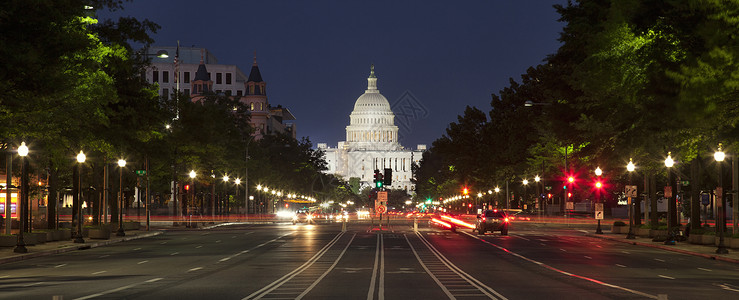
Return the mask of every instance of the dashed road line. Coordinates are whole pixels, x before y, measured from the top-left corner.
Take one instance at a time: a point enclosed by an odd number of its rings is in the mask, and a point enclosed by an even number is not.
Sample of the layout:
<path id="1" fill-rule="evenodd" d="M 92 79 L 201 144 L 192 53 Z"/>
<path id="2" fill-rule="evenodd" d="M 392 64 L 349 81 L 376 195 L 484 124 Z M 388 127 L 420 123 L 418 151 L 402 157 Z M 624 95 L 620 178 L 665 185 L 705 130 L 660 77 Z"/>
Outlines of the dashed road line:
<path id="1" fill-rule="evenodd" d="M 627 266 L 619 264 L 617 264 L 615 265 L 622 268 L 626 268 Z"/>
<path id="2" fill-rule="evenodd" d="M 148 260 L 144 260 L 137 263 L 138 264 L 143 264 L 148 262 Z"/>
<path id="3" fill-rule="evenodd" d="M 659 275 L 657 276 L 662 278 L 674 280 L 676 278 L 672 277 L 663 275 Z"/>

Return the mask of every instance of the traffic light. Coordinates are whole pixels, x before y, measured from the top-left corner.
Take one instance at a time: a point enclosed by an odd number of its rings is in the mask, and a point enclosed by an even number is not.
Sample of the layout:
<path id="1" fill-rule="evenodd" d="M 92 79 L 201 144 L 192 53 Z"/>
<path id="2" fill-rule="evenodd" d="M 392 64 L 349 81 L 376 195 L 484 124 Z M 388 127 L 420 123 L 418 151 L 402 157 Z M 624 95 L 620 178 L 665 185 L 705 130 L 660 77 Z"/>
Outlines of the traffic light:
<path id="1" fill-rule="evenodd" d="M 469 191 L 467 187 L 464 187 L 462 192 L 464 196 L 465 195 L 468 195 Z"/>
<path id="2" fill-rule="evenodd" d="M 375 187 L 378 188 L 382 188 L 383 186 L 383 176 L 378 169 L 375 169 L 374 172 L 374 179 Z"/>
<path id="3" fill-rule="evenodd" d="M 384 169 L 383 184 L 386 186 L 390 186 L 392 183 L 392 169 L 390 168 L 386 168 Z"/>
<path id="4" fill-rule="evenodd" d="M 597 181 L 595 184 L 595 187 L 598 189 L 602 188 L 602 183 L 601 181 Z"/>
<path id="5" fill-rule="evenodd" d="M 553 196 L 550 192 L 548 195 L 547 193 L 547 198 L 551 199 Z"/>
<path id="6" fill-rule="evenodd" d="M 568 182 L 570 183 L 574 183 L 575 179 L 574 176 L 569 176 L 568 178 Z"/>
<path id="7" fill-rule="evenodd" d="M 185 191 L 189 191 L 190 187 L 190 186 L 191 185 L 188 184 L 184 185 L 184 187 Z"/>
<path id="8" fill-rule="evenodd" d="M 568 192 L 567 194 L 569 199 L 570 198 L 572 197 L 572 193 Z"/>

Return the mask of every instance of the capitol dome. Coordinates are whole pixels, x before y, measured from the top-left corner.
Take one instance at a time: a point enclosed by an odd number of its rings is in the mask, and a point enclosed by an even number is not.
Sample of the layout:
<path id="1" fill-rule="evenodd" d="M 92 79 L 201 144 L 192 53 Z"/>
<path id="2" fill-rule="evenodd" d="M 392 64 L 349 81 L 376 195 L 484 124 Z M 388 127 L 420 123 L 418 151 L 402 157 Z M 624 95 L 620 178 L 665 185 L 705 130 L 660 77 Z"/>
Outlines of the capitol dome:
<path id="1" fill-rule="evenodd" d="M 350 116 L 350 125 L 346 127 L 347 135 L 347 142 L 355 148 L 370 149 L 394 149 L 400 147 L 397 141 L 398 135 L 398 127 L 394 125 L 394 114 L 387 99 L 380 93 L 377 87 L 377 78 L 374 72 L 374 67 L 372 64 L 370 75 L 368 78 L 368 86 L 366 91 L 356 100 L 353 111 Z"/>

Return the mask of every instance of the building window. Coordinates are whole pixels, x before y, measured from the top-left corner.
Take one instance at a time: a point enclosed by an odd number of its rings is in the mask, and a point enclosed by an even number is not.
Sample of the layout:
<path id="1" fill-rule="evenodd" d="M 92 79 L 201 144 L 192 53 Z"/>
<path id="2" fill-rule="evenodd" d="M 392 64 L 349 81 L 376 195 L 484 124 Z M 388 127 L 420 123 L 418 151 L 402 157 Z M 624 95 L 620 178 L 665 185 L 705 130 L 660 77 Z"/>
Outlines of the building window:
<path id="1" fill-rule="evenodd" d="M 168 100 L 169 98 L 169 90 L 165 88 L 166 89 L 162 89 L 162 97 L 163 99 Z"/>
<path id="2" fill-rule="evenodd" d="M 169 83 L 169 72 L 167 71 L 163 71 L 162 74 L 162 81 L 165 83 Z"/>
<path id="3" fill-rule="evenodd" d="M 187 96 L 191 95 L 190 94 L 190 89 L 184 89 L 184 94 Z"/>
<path id="4" fill-rule="evenodd" d="M 216 84 L 222 84 L 222 73 L 217 73 L 216 76 Z"/>
<path id="5" fill-rule="evenodd" d="M 184 72 L 184 83 L 190 83 L 190 72 Z"/>
<path id="6" fill-rule="evenodd" d="M 243 92 L 240 90 L 237 91 L 237 96 L 239 96 L 239 97 L 243 95 Z"/>
<path id="7" fill-rule="evenodd" d="M 159 82 L 159 72 L 157 71 L 153 71 L 152 74 L 152 82 Z"/>
<path id="8" fill-rule="evenodd" d="M 211 72 L 208 72 L 208 78 L 210 81 L 211 77 L 212 79 Z"/>
<path id="9" fill-rule="evenodd" d="M 254 109 L 254 102 L 251 102 L 250 105 L 250 110 L 253 111 Z"/>
<path id="10" fill-rule="evenodd" d="M 231 84 L 232 82 L 232 74 L 230 73 L 226 73 L 226 84 Z"/>

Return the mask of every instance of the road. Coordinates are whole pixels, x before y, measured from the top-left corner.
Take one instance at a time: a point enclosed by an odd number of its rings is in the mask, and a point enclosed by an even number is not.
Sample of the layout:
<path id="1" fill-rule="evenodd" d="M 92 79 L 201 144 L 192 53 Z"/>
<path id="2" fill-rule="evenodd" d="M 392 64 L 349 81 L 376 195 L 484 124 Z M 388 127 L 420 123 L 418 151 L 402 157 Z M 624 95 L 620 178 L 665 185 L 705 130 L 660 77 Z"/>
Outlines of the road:
<path id="1" fill-rule="evenodd" d="M 339 224 L 239 224 L 208 229 L 170 230 L 161 235 L 97 248 L 42 257 L 0 265 L 0 298 L 7 299 L 88 299 L 537 299 L 547 298 L 594 299 L 656 299 L 661 295 L 670 299 L 739 299 L 739 265 L 655 249 L 588 237 L 576 228 L 522 223 L 513 225 L 507 237 L 497 233 L 480 236 L 461 230 L 457 232 L 422 226 L 416 234 L 408 224 L 397 224 L 385 231 L 372 230 L 370 224 L 353 221 L 344 232 Z"/>

